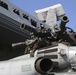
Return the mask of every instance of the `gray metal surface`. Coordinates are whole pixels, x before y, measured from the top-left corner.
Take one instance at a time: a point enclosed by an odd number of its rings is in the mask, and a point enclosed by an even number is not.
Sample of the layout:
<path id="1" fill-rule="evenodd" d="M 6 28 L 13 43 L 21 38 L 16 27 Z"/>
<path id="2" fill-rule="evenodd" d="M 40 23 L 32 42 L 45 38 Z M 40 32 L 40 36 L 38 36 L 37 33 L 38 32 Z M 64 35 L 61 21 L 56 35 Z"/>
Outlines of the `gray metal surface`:
<path id="1" fill-rule="evenodd" d="M 47 25 L 40 21 L 36 18 L 30 15 L 17 7 L 12 4 L 7 0 L 8 1 L 4 0 L 0 0 L 4 2 L 2 3 L 6 3 L 8 7 L 8 9 L 6 9 L 1 3 L 0 6 L 0 43 L 6 44 L 10 44 L 24 41 L 27 39 L 31 39 L 32 37 L 31 33 L 32 33 L 33 30 L 31 29 L 35 29 L 40 28 L 41 23 L 42 24 L 46 26 L 47 26 Z M 26 25 L 25 26 L 25 27 L 23 30 L 21 27 L 22 24 Z M 27 26 L 31 27 L 27 29 L 26 26 Z M 17 10 L 18 12 L 19 13 L 16 12 Z M 22 16 L 26 15 L 25 16 L 25 17 Z"/>

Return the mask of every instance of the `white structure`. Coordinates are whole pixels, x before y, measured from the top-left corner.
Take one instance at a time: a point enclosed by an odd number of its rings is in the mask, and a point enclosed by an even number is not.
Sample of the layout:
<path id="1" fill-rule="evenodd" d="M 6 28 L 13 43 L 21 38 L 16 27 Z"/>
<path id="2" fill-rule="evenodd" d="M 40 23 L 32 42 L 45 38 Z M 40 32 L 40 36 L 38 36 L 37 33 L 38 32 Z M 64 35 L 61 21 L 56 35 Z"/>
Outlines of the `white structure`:
<path id="1" fill-rule="evenodd" d="M 39 10 L 36 10 L 35 12 L 36 18 L 37 18 L 42 21 L 46 21 L 46 24 L 49 25 L 49 26 L 51 29 L 55 26 L 57 21 L 61 19 L 65 14 L 65 12 L 61 4 L 58 4 L 56 5 Z"/>

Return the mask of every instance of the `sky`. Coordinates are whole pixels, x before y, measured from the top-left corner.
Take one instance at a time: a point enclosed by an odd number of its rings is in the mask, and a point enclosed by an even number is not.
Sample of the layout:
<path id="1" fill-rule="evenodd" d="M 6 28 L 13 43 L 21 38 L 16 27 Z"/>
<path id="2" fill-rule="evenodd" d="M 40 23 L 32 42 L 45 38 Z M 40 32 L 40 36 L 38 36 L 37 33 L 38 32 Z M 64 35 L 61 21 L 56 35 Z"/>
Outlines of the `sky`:
<path id="1" fill-rule="evenodd" d="M 65 11 L 67 16 L 68 16 L 69 20 L 69 21 L 66 26 L 72 28 L 76 33 L 76 0 L 10 0 L 11 4 L 12 3 L 23 10 L 30 14 L 34 16 L 34 11 L 40 9 L 44 8 L 55 5 L 56 4 L 60 4 L 58 3 L 62 4 L 63 7 Z"/>

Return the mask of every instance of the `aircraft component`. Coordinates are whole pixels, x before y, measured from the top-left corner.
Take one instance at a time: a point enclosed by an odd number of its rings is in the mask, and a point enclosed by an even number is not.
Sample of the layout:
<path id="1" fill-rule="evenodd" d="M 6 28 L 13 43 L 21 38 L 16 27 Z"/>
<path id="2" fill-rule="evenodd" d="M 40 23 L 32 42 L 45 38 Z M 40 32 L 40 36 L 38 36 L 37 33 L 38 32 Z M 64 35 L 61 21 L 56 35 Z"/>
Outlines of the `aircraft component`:
<path id="1" fill-rule="evenodd" d="M 28 55 L 24 56 L 22 59 L 22 56 L 20 60 L 19 56 L 17 60 L 17 58 L 6 61 L 4 61 L 0 62 L 0 75 L 21 75 L 19 74 L 24 75 L 35 75 L 44 74 L 51 70 L 52 70 L 52 61 L 50 59 L 46 58 L 36 58 L 38 57 L 26 58 L 27 59 L 23 58 L 27 56 Z"/>

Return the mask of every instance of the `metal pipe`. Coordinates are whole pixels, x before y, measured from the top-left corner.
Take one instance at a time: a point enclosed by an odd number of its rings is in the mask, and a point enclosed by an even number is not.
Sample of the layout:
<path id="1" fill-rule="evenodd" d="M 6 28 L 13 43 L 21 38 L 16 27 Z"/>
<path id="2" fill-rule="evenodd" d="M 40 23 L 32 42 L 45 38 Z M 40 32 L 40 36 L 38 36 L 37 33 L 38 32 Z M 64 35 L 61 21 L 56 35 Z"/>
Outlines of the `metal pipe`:
<path id="1" fill-rule="evenodd" d="M 49 72 L 47 71 L 52 71 L 53 67 L 53 64 L 51 60 L 47 58 L 38 58 L 35 63 L 35 67 L 36 71 L 40 73 L 41 74 Z"/>

